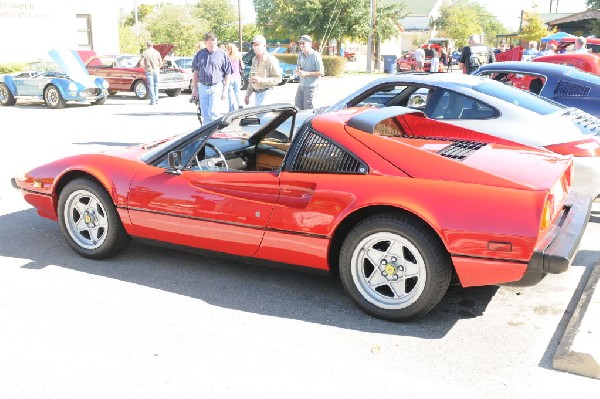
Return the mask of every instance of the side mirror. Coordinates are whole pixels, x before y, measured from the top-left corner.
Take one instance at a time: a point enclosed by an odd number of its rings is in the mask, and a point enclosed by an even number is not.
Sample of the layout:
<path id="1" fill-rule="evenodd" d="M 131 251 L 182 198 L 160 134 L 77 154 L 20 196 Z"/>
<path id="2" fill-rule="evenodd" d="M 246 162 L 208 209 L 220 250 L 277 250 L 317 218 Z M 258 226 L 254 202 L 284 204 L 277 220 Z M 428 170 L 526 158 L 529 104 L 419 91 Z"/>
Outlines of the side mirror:
<path id="1" fill-rule="evenodd" d="M 170 174 L 179 175 L 181 174 L 181 151 L 173 151 L 168 153 L 168 168 L 166 172 Z"/>

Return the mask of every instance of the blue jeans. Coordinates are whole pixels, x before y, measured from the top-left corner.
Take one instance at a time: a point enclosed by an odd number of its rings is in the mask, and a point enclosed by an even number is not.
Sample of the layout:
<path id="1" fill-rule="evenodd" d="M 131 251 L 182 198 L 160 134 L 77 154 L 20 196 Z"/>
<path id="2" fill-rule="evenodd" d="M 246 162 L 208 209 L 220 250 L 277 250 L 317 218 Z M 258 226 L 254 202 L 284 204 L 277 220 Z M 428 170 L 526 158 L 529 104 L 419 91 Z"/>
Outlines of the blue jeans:
<path id="1" fill-rule="evenodd" d="M 228 90 L 228 94 L 229 110 L 230 112 L 239 109 L 240 102 L 239 97 L 241 89 L 241 82 L 240 78 L 233 78 L 233 76 L 230 80 Z"/>
<path id="2" fill-rule="evenodd" d="M 146 72 L 147 81 L 150 100 L 150 104 L 159 102 L 158 101 L 158 73 L 154 72 Z"/>
<path id="3" fill-rule="evenodd" d="M 198 95 L 201 113 L 205 124 L 207 124 L 221 117 L 222 115 L 218 113 L 218 107 L 221 100 L 223 85 L 222 83 L 218 83 L 212 86 L 206 86 L 198 82 Z"/>
<path id="4" fill-rule="evenodd" d="M 270 92 L 271 94 L 272 89 L 269 89 L 259 93 L 255 93 L 255 105 L 257 106 L 265 104 L 270 97 Z"/>

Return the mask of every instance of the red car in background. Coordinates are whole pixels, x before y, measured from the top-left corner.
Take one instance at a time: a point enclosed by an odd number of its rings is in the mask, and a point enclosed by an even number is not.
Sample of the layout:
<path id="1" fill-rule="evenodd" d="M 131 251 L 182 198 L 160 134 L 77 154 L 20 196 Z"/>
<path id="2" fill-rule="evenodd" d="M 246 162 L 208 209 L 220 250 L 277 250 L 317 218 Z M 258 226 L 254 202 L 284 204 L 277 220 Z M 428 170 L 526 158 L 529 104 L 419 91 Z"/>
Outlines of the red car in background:
<path id="1" fill-rule="evenodd" d="M 148 85 L 145 71 L 140 65 L 141 56 L 133 54 L 129 55 L 98 55 L 92 50 L 81 50 L 77 52 L 85 65 L 90 75 L 101 77 L 108 81 L 109 85 L 109 94 L 115 94 L 122 91 L 134 93 L 138 99 L 144 100 L 149 98 Z M 177 68 L 169 67 L 162 67 L 159 75 L 158 84 L 159 91 L 164 91 L 168 96 L 173 97 L 177 96 L 181 93 L 181 89 L 187 79 L 185 71 Z M 174 47 L 174 45 L 168 44 L 158 44 L 153 46 L 161 55 L 163 60 Z"/>
<path id="2" fill-rule="evenodd" d="M 600 56 L 591 53 L 589 54 L 569 52 L 569 53 L 556 54 L 552 55 L 542 56 L 533 59 L 532 62 L 543 62 L 563 65 L 572 66 L 582 71 L 594 74 L 600 76 Z"/>
<path id="3" fill-rule="evenodd" d="M 409 72 L 413 72 L 417 69 L 416 65 L 416 61 L 414 56 L 414 52 L 410 52 L 397 59 L 396 71 L 400 73 Z M 437 44 L 425 44 L 420 47 L 425 50 L 424 72 L 430 72 L 431 66 L 431 60 L 433 56 L 433 51 L 438 51 L 438 54 L 440 54 L 441 46 Z M 444 72 L 444 67 L 440 62 L 440 66 L 438 72 Z"/>

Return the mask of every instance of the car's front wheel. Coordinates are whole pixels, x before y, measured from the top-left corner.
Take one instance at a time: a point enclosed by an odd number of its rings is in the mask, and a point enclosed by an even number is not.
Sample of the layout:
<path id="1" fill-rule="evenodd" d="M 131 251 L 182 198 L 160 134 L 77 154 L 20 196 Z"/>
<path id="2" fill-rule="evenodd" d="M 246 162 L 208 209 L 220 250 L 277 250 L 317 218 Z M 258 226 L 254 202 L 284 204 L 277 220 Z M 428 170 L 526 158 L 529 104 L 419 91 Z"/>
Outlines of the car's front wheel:
<path id="1" fill-rule="evenodd" d="M 149 97 L 148 86 L 143 80 L 139 80 L 134 83 L 133 90 L 137 98 L 141 100 L 145 100 Z"/>
<path id="2" fill-rule="evenodd" d="M 66 103 L 57 87 L 53 85 L 49 85 L 44 91 L 44 100 L 48 107 L 56 109 L 63 108 L 65 107 Z"/>
<path id="3" fill-rule="evenodd" d="M 344 288 L 355 303 L 366 312 L 378 318 L 395 321 L 400 321 L 426 314 L 440 301 L 446 292 L 450 282 L 452 271 L 450 257 L 437 236 L 423 223 L 408 216 L 389 214 L 380 214 L 365 219 L 351 230 L 343 244 L 340 257 L 340 275 Z"/>
<path id="4" fill-rule="evenodd" d="M 174 97 L 178 96 L 181 92 L 181 89 L 170 89 L 165 91 L 168 96 L 170 97 Z"/>
<path id="5" fill-rule="evenodd" d="M 96 100 L 91 104 L 95 105 L 101 105 L 105 103 L 107 98 L 107 96 L 104 96 Z"/>
<path id="6" fill-rule="evenodd" d="M 89 179 L 79 178 L 68 183 L 59 195 L 58 217 L 62 233 L 69 245 L 80 255 L 86 258 L 99 259 L 110 257 L 122 250 L 128 243 L 130 239 L 123 226 L 116 210 L 115 206 L 107 192 L 97 183 Z"/>
<path id="7" fill-rule="evenodd" d="M 16 99 L 14 97 L 12 93 L 9 89 L 4 83 L 0 83 L 0 105 L 7 106 L 11 106 L 15 104 L 16 103 Z"/>

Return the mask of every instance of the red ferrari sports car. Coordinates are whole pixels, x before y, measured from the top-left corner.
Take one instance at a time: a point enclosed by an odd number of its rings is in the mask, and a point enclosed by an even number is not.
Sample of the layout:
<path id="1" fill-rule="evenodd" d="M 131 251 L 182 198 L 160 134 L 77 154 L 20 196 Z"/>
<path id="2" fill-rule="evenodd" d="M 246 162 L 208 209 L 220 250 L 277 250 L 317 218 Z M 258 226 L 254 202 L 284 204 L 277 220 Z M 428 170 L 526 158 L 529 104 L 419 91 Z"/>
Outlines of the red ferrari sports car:
<path id="1" fill-rule="evenodd" d="M 488 285 L 510 282 L 534 284 L 546 274 L 566 271 L 575 255 L 590 214 L 591 200 L 570 191 L 573 174 L 572 158 L 534 149 L 472 140 L 470 130 L 425 117 L 420 111 L 403 107 L 351 108 L 315 116 L 296 128 L 297 108 L 286 103 L 238 110 L 193 132 L 152 143 L 104 153 L 71 156 L 36 168 L 11 182 L 40 215 L 58 221 L 67 243 L 84 258 L 109 258 L 125 248 L 131 237 L 247 258 L 337 272 L 347 292 L 356 304 L 371 315 L 388 320 L 402 320 L 426 314 L 442 299 L 453 277 L 464 286 Z"/>

